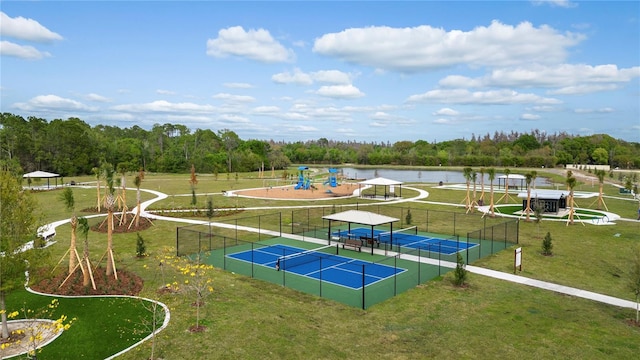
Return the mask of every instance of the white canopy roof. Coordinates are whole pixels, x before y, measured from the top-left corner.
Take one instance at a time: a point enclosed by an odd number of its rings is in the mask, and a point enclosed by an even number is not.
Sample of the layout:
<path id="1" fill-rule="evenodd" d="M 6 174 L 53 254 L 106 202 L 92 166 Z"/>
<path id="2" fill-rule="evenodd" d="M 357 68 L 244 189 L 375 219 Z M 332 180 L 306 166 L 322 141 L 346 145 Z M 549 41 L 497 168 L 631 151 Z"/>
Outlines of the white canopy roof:
<path id="1" fill-rule="evenodd" d="M 510 174 L 508 177 L 508 179 L 519 179 L 523 180 L 527 178 L 523 175 L 519 174 Z M 507 175 L 501 175 L 497 177 L 499 178 L 497 179 L 507 179 Z"/>
<path id="2" fill-rule="evenodd" d="M 387 216 L 365 211 L 355 210 L 350 210 L 342 212 L 325 216 L 322 218 L 328 220 L 355 223 L 366 225 L 375 226 L 386 224 L 394 222 L 399 221 L 399 219 Z"/>
<path id="3" fill-rule="evenodd" d="M 569 191 L 557 190 L 536 190 L 531 190 L 531 199 L 553 199 L 557 200 L 563 197 L 567 198 L 570 193 Z M 518 198 L 527 198 L 527 192 L 518 192 Z"/>
<path id="4" fill-rule="evenodd" d="M 60 175 L 59 174 L 51 173 L 43 171 L 35 171 L 23 175 L 23 178 L 51 178 L 60 177 Z"/>
<path id="5" fill-rule="evenodd" d="M 376 178 L 359 182 L 359 184 L 368 185 L 383 185 L 387 186 L 396 185 L 400 185 L 403 183 L 402 182 L 394 180 L 388 179 L 381 177 L 377 177 L 379 178 Z"/>

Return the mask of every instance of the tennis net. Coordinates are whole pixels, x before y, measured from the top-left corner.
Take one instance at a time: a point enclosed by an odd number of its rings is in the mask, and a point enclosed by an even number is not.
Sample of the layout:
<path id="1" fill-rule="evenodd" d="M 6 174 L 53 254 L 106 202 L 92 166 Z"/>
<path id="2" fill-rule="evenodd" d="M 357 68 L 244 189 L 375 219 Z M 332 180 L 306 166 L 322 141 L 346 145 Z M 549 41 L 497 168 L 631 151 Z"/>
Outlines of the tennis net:
<path id="1" fill-rule="evenodd" d="M 386 232 L 383 232 L 377 235 L 379 242 L 389 243 L 393 239 L 394 243 L 400 240 L 405 239 L 409 240 L 414 239 L 417 234 L 417 226 L 408 227 L 403 229 Z"/>
<path id="2" fill-rule="evenodd" d="M 326 246 L 289 255 L 279 257 L 277 260 L 277 265 L 278 263 L 280 269 L 285 270 L 297 266 L 316 261 L 320 261 L 321 259 L 326 258 L 337 255 L 338 248 L 337 245 L 328 245 Z"/>

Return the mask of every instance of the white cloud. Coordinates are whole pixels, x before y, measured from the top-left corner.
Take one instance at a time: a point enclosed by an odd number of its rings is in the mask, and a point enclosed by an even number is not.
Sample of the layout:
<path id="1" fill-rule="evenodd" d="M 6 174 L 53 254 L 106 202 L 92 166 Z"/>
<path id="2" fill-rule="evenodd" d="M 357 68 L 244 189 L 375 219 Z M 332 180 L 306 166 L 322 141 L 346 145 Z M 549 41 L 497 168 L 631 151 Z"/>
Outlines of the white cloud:
<path id="1" fill-rule="evenodd" d="M 305 125 L 296 125 L 292 126 L 289 126 L 288 129 L 289 131 L 296 132 L 304 132 L 302 133 L 311 132 L 317 132 L 319 129 L 313 126 Z"/>
<path id="2" fill-rule="evenodd" d="M 443 124 L 441 125 L 451 124 L 455 122 L 454 120 L 450 119 L 442 118 L 438 118 L 433 121 L 434 124 Z"/>
<path id="3" fill-rule="evenodd" d="M 90 101 L 91 101 L 104 103 L 112 101 L 110 99 L 101 95 L 93 93 L 90 93 L 85 96 L 86 99 Z"/>
<path id="4" fill-rule="evenodd" d="M 330 86 L 323 86 L 318 89 L 315 93 L 320 96 L 334 98 L 349 99 L 360 98 L 366 95 L 356 87 L 352 85 L 332 85 Z"/>
<path id="5" fill-rule="evenodd" d="M 459 112 L 450 108 L 442 108 L 433 113 L 433 115 L 438 116 L 455 116 L 459 115 Z"/>
<path id="6" fill-rule="evenodd" d="M 535 114 L 525 113 L 520 116 L 520 120 L 524 120 L 529 121 L 539 120 L 541 118 L 540 116 Z"/>
<path id="7" fill-rule="evenodd" d="M 34 97 L 25 103 L 17 103 L 13 104 L 13 107 L 25 111 L 43 111 L 47 110 L 60 111 L 95 111 L 97 108 L 90 107 L 77 101 L 70 99 L 60 97 L 56 95 L 42 95 Z"/>
<path id="8" fill-rule="evenodd" d="M 489 26 L 481 26 L 469 31 L 455 30 L 448 31 L 426 25 L 409 28 L 394 28 L 383 26 L 375 26 L 363 28 L 350 28 L 338 33 L 326 34 L 315 40 L 313 51 L 328 56 L 333 56 L 348 62 L 370 66 L 376 68 L 406 72 L 424 71 L 463 64 L 471 66 L 510 66 L 529 63 L 559 63 L 567 57 L 567 49 L 577 44 L 584 39 L 584 35 L 567 32 L 563 34 L 546 25 L 535 27 L 530 22 L 523 22 L 515 26 L 507 25 L 495 20 Z"/>
<path id="9" fill-rule="evenodd" d="M 341 84 L 346 85 L 351 83 L 352 79 L 352 75 L 338 70 L 322 70 L 316 72 L 310 73 L 313 79 L 319 82 L 337 84 Z"/>
<path id="10" fill-rule="evenodd" d="M 569 0 L 533 0 L 531 1 L 534 5 L 538 6 L 543 5 L 549 5 L 553 7 L 573 8 L 579 6 L 575 3 Z"/>
<path id="11" fill-rule="evenodd" d="M 618 85 L 614 84 L 581 84 L 583 85 L 571 86 L 565 87 L 560 89 L 549 91 L 549 94 L 554 95 L 579 95 L 597 92 L 608 91 L 612 91 L 618 89 Z"/>
<path id="12" fill-rule="evenodd" d="M 299 85 L 312 85 L 315 81 L 319 82 L 341 85 L 346 85 L 351 84 L 353 75 L 337 70 L 324 70 L 308 73 L 304 72 L 298 68 L 294 68 L 293 72 L 286 71 L 272 75 L 272 80 L 277 83 L 285 84 L 292 83 Z"/>
<path id="13" fill-rule="evenodd" d="M 157 94 L 164 95 L 174 95 L 177 94 L 173 91 L 161 89 L 157 89 L 156 92 Z"/>
<path id="14" fill-rule="evenodd" d="M 619 69 L 617 65 L 611 64 L 594 66 L 582 64 L 562 64 L 549 66 L 538 64 L 524 66 L 495 69 L 484 77 L 472 78 L 456 75 L 451 75 L 440 80 L 439 86 L 449 88 L 479 88 L 484 87 L 525 88 L 533 87 L 552 88 L 559 88 L 549 91 L 550 94 L 581 94 L 614 90 L 618 88 L 617 84 L 627 83 L 640 76 L 640 67 L 635 67 Z"/>
<path id="15" fill-rule="evenodd" d="M 219 118 L 220 121 L 224 123 L 231 124 L 250 123 L 249 119 L 245 117 L 233 114 L 222 114 Z"/>
<path id="16" fill-rule="evenodd" d="M 236 95 L 225 93 L 218 93 L 220 94 L 213 95 L 212 98 L 236 103 L 243 103 L 254 102 L 255 98 L 251 96 L 243 95 Z"/>
<path id="17" fill-rule="evenodd" d="M 225 83 L 222 85 L 228 88 L 233 88 L 246 89 L 253 88 L 254 86 L 250 84 L 246 83 Z"/>
<path id="18" fill-rule="evenodd" d="M 257 106 L 259 107 L 255 107 L 252 111 L 252 113 L 259 115 L 269 115 L 274 114 L 280 112 L 280 108 L 276 106 Z"/>
<path id="19" fill-rule="evenodd" d="M 538 106 L 533 106 L 529 108 L 527 108 L 528 111 L 545 112 L 557 112 L 563 110 L 559 107 L 550 105 L 536 105 Z"/>
<path id="20" fill-rule="evenodd" d="M 299 85 L 309 85 L 313 84 L 313 80 L 311 76 L 297 68 L 293 70 L 293 73 L 289 72 L 284 72 L 272 75 L 272 80 L 277 83 L 286 84 L 291 83 Z"/>
<path id="21" fill-rule="evenodd" d="M 40 59 L 51 56 L 48 52 L 44 52 L 40 51 L 32 46 L 26 45 L 21 45 L 17 44 L 4 40 L 0 42 L 0 56 L 7 56 L 16 57 L 24 59 L 35 60 Z"/>
<path id="22" fill-rule="evenodd" d="M 481 79 L 475 79 L 464 76 L 456 75 L 449 75 L 442 79 L 438 82 L 439 86 L 447 88 L 476 88 L 486 86 Z"/>
<path id="23" fill-rule="evenodd" d="M 191 103 L 173 103 L 163 100 L 159 100 L 148 103 L 136 104 L 126 104 L 114 106 L 113 109 L 119 111 L 134 112 L 138 113 L 143 112 L 214 112 L 218 109 L 210 105 L 202 105 Z"/>
<path id="24" fill-rule="evenodd" d="M 390 124 L 383 122 L 376 121 L 369 123 L 370 128 L 371 127 L 375 127 L 379 128 L 388 127 L 389 125 Z"/>
<path id="25" fill-rule="evenodd" d="M 275 40 L 267 30 L 261 29 L 251 29 L 246 32 L 242 26 L 237 26 L 219 30 L 217 38 L 207 40 L 207 55 L 218 58 L 230 56 L 236 56 L 267 63 L 286 62 L 294 61 L 295 56 L 293 50 L 287 49 L 281 44 Z"/>
<path id="26" fill-rule="evenodd" d="M 456 89 L 454 90 L 435 90 L 429 91 L 423 94 L 413 95 L 409 97 L 406 101 L 410 103 L 419 103 L 423 102 L 430 103 L 470 104 L 485 104 L 496 105 L 519 104 L 524 104 L 528 103 L 535 104 L 557 104 L 561 103 L 559 100 L 551 98 L 544 98 L 534 94 L 520 93 L 510 90 L 499 90 L 471 92 L 464 89 Z"/>
<path id="27" fill-rule="evenodd" d="M 61 35 L 51 31 L 33 19 L 29 19 L 22 17 L 11 18 L 3 12 L 0 12 L 0 35 L 3 37 L 9 37 L 21 40 L 44 43 L 51 42 L 64 39 Z"/>
<path id="28" fill-rule="evenodd" d="M 592 109 L 582 108 L 578 108 L 573 111 L 576 113 L 582 114 L 599 113 L 611 113 L 615 111 L 613 108 L 605 107 L 607 108 Z"/>

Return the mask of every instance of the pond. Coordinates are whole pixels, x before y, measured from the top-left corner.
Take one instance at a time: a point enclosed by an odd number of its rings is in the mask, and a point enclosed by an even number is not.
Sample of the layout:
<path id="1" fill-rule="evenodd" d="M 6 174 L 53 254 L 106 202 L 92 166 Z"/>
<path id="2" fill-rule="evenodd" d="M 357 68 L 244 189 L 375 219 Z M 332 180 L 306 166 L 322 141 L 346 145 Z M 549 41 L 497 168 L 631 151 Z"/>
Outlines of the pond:
<path id="1" fill-rule="evenodd" d="M 441 180 L 444 184 L 461 183 L 466 182 L 462 171 L 426 170 L 410 170 L 388 169 L 355 168 L 351 167 L 342 167 L 337 170 L 348 179 L 354 179 L 367 180 L 379 177 L 410 183 L 420 182 L 425 183 L 439 183 Z M 540 186 L 549 185 L 547 178 L 538 176 L 535 181 L 535 186 Z M 498 177 L 505 174 L 501 172 L 496 172 L 494 182 L 497 186 Z M 485 172 L 484 176 L 485 180 L 485 184 L 489 184 L 488 176 Z M 480 175 L 478 172 L 477 179 L 477 183 L 481 183 Z M 474 169 L 477 173 L 479 169 Z"/>

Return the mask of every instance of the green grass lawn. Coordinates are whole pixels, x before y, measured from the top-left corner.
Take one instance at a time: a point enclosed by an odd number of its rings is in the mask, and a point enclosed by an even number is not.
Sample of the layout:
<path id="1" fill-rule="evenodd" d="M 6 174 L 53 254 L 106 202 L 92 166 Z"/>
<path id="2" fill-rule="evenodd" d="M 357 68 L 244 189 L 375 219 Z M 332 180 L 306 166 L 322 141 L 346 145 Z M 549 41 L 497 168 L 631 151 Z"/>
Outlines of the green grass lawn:
<path id="1" fill-rule="evenodd" d="M 200 310 L 200 320 L 208 329 L 201 333 L 191 333 L 186 330 L 195 323 L 196 315 L 192 297 L 182 294 L 159 294 L 156 289 L 175 278 L 174 273 L 158 266 L 167 249 L 175 249 L 175 230 L 177 222 L 158 221 L 143 233 L 149 256 L 142 259 L 135 258 L 136 234 L 114 234 L 114 248 L 118 267 L 137 273 L 146 280 L 142 296 L 160 300 L 171 308 L 171 323 L 158 337 L 156 355 L 165 359 L 206 358 L 210 359 L 315 358 L 331 359 L 502 358 L 534 359 L 547 358 L 579 359 L 634 358 L 640 350 L 640 328 L 629 326 L 626 320 L 635 316 L 633 311 L 471 274 L 468 288 L 456 288 L 451 283 L 451 273 L 371 307 L 366 311 L 276 285 L 217 269 L 211 273 L 214 291 Z M 616 225 L 597 226 L 544 221 L 540 224 L 520 221 L 520 245 L 523 249 L 523 276 L 580 288 L 630 300 L 635 300 L 627 286 L 632 248 L 640 244 L 640 222 L 619 221 Z M 103 334 L 90 333 L 94 345 L 104 341 L 115 349 L 125 348 L 126 340 L 137 335 L 129 326 L 141 317 L 125 309 L 114 309 L 113 313 L 77 311 L 78 324 L 96 317 L 109 316 L 108 322 L 121 322 L 117 336 L 104 340 Z M 196 190 L 204 207 L 207 193 L 260 186 L 263 180 L 241 174 L 239 180 L 201 176 Z M 191 193 L 187 175 L 149 174 L 141 186 L 175 195 Z M 102 358 L 104 353 L 92 352 L 93 348 L 78 346 L 72 336 L 75 324 L 66 335 L 56 340 L 54 346 L 63 348 L 74 358 Z M 637 204 L 618 196 L 617 189 L 606 187 L 605 194 L 615 197 L 605 199 L 608 209 L 625 217 L 635 217 Z M 53 193 L 36 193 L 44 214 L 43 219 L 56 220 L 69 216 Z M 513 272 L 513 248 L 472 263 L 476 265 L 505 272 Z M 421 186 L 431 194 L 427 200 L 461 204 L 466 192 Z M 412 213 L 432 209 L 456 212 L 468 222 L 483 222 L 479 213 L 464 215 L 464 209 L 423 203 L 410 203 Z M 69 225 L 58 228 L 57 243 L 50 248 L 52 261 L 56 262 L 68 248 Z M 106 234 L 90 233 L 91 253 L 96 260 L 103 254 L 106 242 Z M 124 359 L 148 358 L 151 344 L 145 344 L 120 357 Z M 554 256 L 541 256 L 542 239 L 548 231 L 552 235 Z M 249 201 L 242 206 L 270 206 L 282 202 L 265 200 L 258 202 Z M 96 200 L 90 189 L 79 203 L 90 204 Z M 225 218 L 253 216 L 253 212 L 246 211 Z M 214 196 L 214 204 L 223 206 L 225 198 Z M 66 308 L 70 317 L 79 306 Z M 128 203 L 133 204 L 135 194 L 127 194 Z M 581 207 L 589 207 L 590 201 L 583 201 Z"/>

